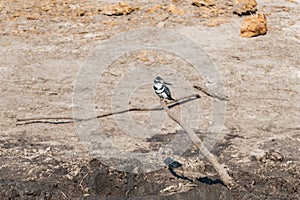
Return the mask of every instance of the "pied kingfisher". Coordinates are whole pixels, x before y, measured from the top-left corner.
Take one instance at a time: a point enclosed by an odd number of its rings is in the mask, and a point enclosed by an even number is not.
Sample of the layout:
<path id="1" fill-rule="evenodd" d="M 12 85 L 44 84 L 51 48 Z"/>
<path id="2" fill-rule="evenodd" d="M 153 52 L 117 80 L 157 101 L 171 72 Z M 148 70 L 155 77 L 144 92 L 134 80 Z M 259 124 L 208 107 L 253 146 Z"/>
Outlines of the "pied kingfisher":
<path id="1" fill-rule="evenodd" d="M 161 77 L 157 76 L 154 80 L 153 88 L 155 92 L 161 99 L 174 100 L 176 100 L 172 98 L 169 88 L 165 85 L 171 85 L 171 84 L 164 81 Z"/>

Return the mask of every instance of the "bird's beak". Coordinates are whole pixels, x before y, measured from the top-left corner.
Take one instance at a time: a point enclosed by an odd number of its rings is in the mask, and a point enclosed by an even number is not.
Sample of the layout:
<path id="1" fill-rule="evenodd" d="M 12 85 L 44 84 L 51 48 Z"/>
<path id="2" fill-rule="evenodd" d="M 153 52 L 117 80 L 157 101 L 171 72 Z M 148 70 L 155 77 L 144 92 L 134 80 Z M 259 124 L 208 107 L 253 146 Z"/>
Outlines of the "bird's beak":
<path id="1" fill-rule="evenodd" d="M 166 85 L 173 85 L 171 83 L 165 82 L 163 83 Z"/>

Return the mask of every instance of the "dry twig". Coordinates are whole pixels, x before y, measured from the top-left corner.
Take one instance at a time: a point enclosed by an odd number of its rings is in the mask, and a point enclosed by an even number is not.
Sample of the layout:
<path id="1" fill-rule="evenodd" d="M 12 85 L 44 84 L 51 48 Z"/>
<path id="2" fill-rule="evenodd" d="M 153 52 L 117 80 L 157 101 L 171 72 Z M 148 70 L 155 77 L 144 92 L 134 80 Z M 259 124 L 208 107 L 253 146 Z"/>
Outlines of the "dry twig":
<path id="1" fill-rule="evenodd" d="M 211 93 L 205 89 L 199 86 L 195 85 L 193 87 L 198 90 L 202 92 L 208 96 L 214 98 L 216 98 L 223 101 L 228 101 L 228 97 L 226 96 L 220 96 L 216 94 L 212 93 Z"/>

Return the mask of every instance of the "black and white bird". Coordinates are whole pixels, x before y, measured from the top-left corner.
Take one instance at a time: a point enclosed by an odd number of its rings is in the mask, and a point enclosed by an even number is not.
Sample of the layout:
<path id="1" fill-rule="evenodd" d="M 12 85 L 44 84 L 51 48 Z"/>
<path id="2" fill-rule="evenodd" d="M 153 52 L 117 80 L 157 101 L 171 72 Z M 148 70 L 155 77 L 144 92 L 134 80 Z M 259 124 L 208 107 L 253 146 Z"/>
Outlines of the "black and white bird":
<path id="1" fill-rule="evenodd" d="M 159 76 L 157 76 L 154 80 L 153 88 L 155 92 L 161 99 L 174 100 L 171 95 L 169 88 L 168 89 L 167 85 L 171 85 L 171 84 L 166 82 Z"/>

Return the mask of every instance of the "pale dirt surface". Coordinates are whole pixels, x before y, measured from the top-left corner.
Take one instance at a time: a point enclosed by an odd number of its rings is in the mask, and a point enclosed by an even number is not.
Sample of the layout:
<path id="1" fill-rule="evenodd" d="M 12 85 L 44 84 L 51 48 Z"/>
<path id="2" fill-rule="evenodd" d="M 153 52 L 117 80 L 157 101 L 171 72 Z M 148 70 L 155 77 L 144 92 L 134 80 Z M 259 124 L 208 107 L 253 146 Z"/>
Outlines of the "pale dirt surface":
<path id="1" fill-rule="evenodd" d="M 0 195 L 2 199 L 103 199 L 107 198 L 122 199 L 128 198 L 135 199 L 299 199 L 300 187 L 300 114 L 300 67 L 300 1 L 258 1 L 258 11 L 267 15 L 268 33 L 264 36 L 248 39 L 239 38 L 239 29 L 242 18 L 232 14 L 232 1 L 220 1 L 216 9 L 198 8 L 185 1 L 172 2 L 181 12 L 168 12 L 169 1 L 155 3 L 132 1 L 127 2 L 139 9 L 126 16 L 105 16 L 97 9 L 109 3 L 97 1 L 85 1 L 81 3 L 74 1 L 9 1 L 3 0 L 0 4 L 0 49 L 1 53 L 0 62 Z M 133 174 L 121 172 L 109 168 L 93 157 L 81 143 L 74 123 L 53 123 L 57 120 L 46 120 L 26 124 L 17 122 L 17 118 L 44 116 L 63 116 L 72 117 L 72 95 L 78 70 L 91 51 L 102 41 L 124 31 L 147 27 L 169 28 L 187 36 L 203 47 L 220 72 L 228 98 L 226 110 L 226 120 L 222 134 L 213 150 L 219 161 L 228 166 L 229 172 L 238 184 L 230 191 L 219 182 L 211 165 L 205 160 L 196 159 L 197 153 L 194 148 L 185 153 L 181 160 L 185 173 L 184 177 L 174 175 L 166 168 L 151 173 Z M 118 78 L 131 67 L 144 66 L 155 69 L 158 65 L 170 66 L 182 73 L 189 82 L 204 86 L 204 80 L 191 74 L 188 70 L 188 64 L 176 58 L 153 52 L 141 52 L 120 58 L 108 69 L 98 87 L 95 100 L 97 113 L 108 112 L 110 108 L 110 92 L 108 88 L 115 85 Z M 166 144 L 177 134 L 182 133 L 180 127 L 169 120 L 158 134 L 140 139 L 123 134 L 112 117 L 100 118 L 101 127 L 112 140 L 127 150 L 145 152 L 158 149 L 162 144 Z M 200 93 L 202 97 L 198 102 L 201 108 L 202 126 L 197 129 L 200 137 L 204 138 L 209 122 L 210 98 Z M 136 94 L 131 97 L 132 103 L 138 106 L 148 106 L 157 100 L 152 91 L 148 93 L 146 85 L 140 91 L 149 94 L 143 98 Z M 149 114 L 140 112 L 132 112 L 131 115 L 138 125 L 148 125 Z M 172 73 L 168 76 L 176 89 L 176 78 Z M 156 9 L 151 9 L 157 5 L 162 5 Z M 161 111 L 156 115 L 164 115 Z"/>

